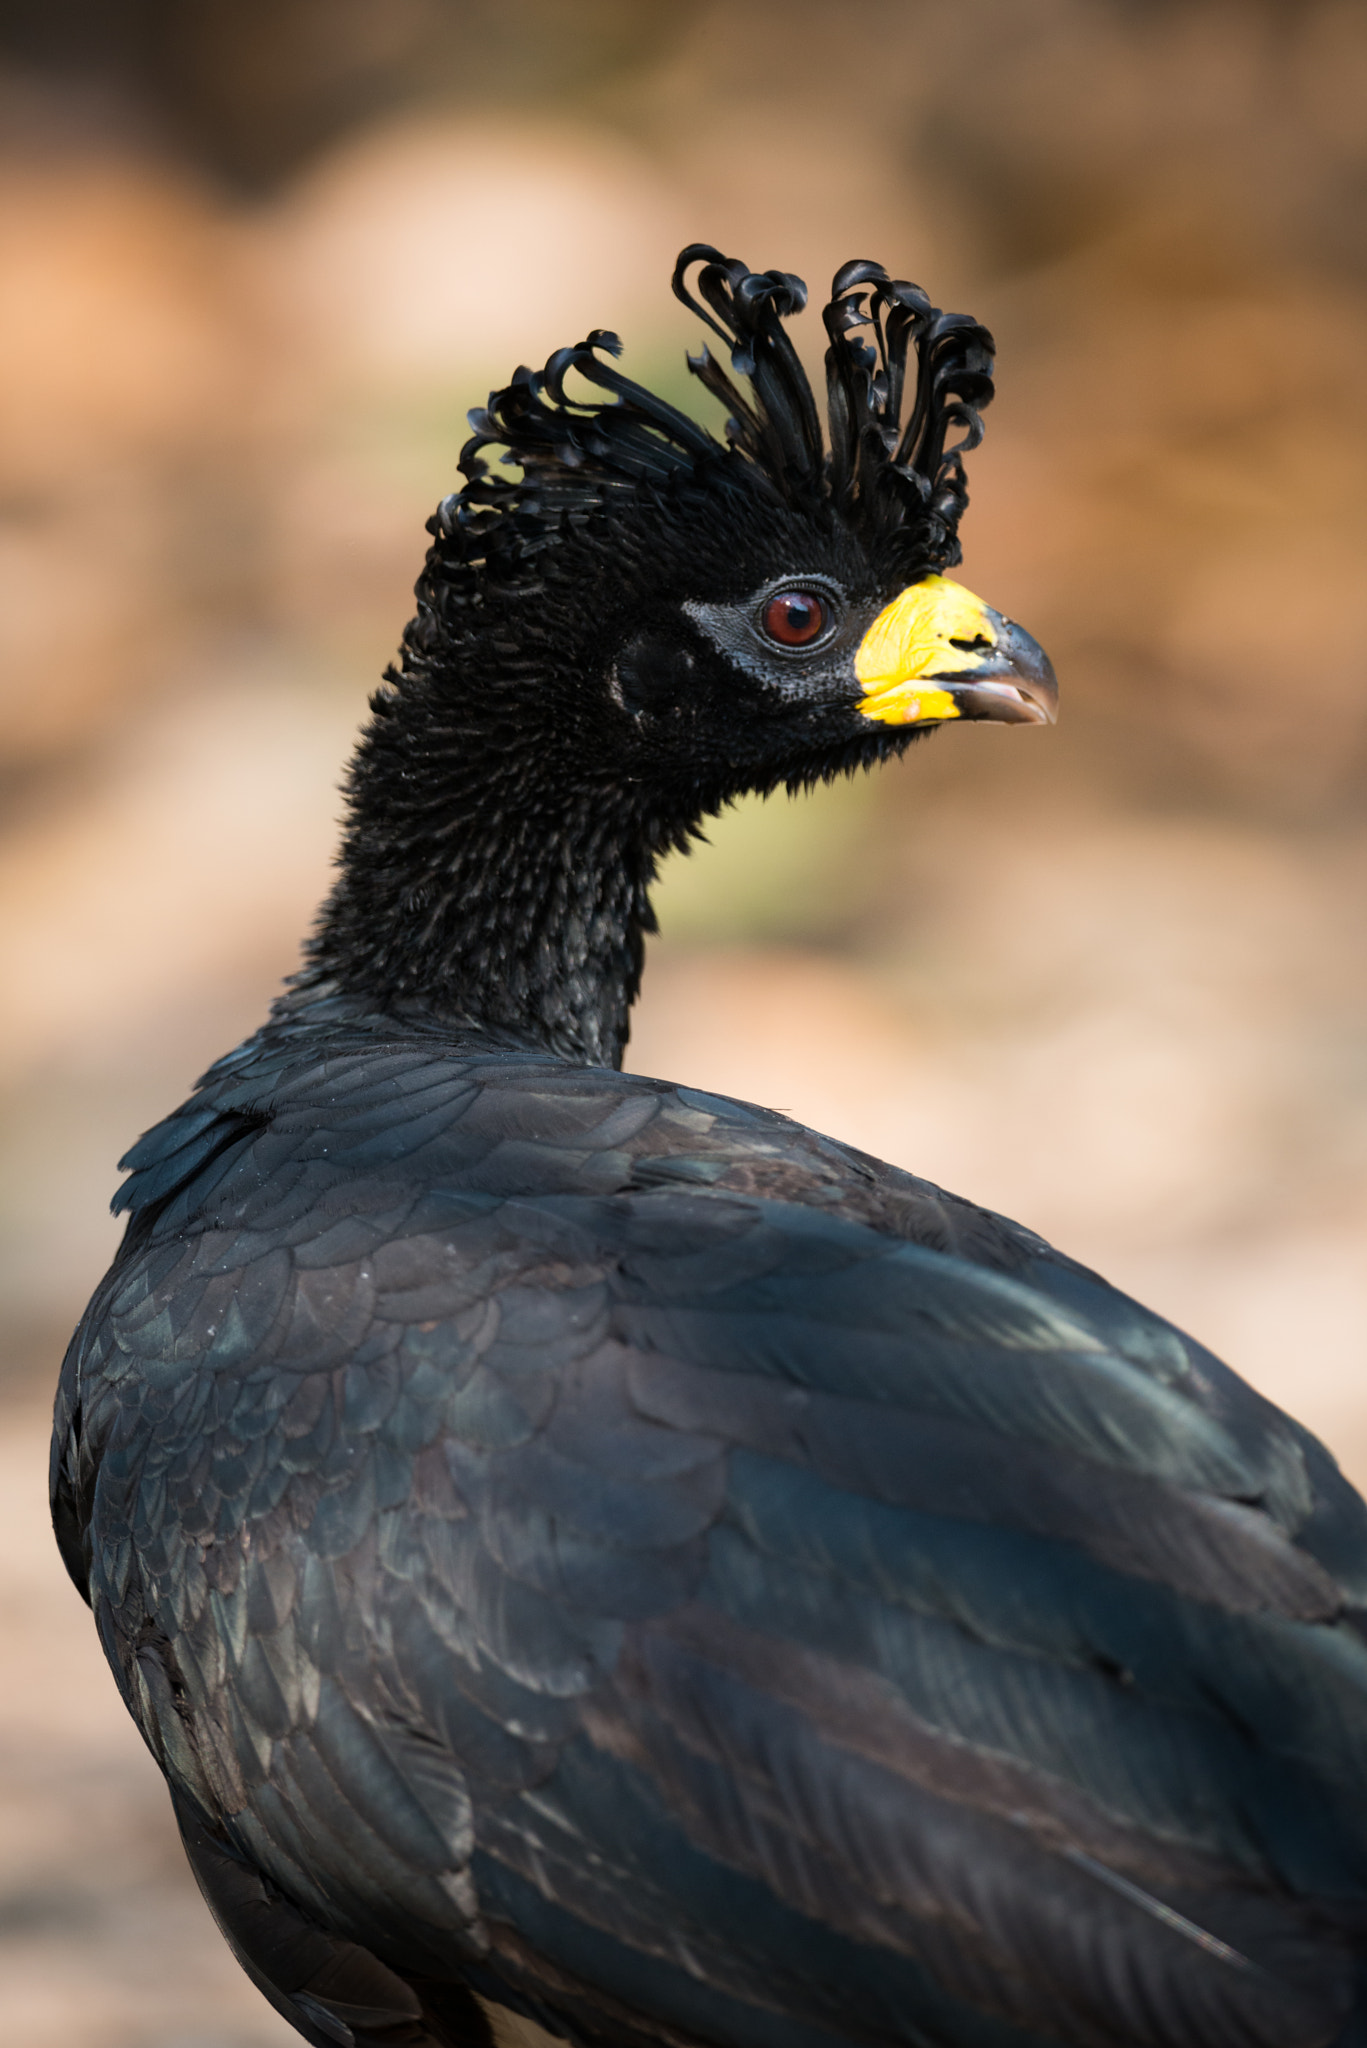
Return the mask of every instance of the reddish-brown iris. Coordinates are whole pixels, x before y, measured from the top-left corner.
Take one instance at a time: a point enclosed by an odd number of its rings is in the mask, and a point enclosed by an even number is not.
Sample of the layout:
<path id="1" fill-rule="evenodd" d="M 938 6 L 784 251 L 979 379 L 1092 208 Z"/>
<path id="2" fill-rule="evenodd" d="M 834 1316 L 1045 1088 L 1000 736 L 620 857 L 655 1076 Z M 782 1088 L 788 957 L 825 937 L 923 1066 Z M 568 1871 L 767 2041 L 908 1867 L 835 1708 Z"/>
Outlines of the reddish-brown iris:
<path id="1" fill-rule="evenodd" d="M 777 592 L 766 601 L 762 614 L 762 627 L 767 636 L 782 646 L 795 648 L 807 645 L 819 637 L 825 628 L 827 616 L 825 606 L 816 594 L 808 590 L 793 588 Z"/>

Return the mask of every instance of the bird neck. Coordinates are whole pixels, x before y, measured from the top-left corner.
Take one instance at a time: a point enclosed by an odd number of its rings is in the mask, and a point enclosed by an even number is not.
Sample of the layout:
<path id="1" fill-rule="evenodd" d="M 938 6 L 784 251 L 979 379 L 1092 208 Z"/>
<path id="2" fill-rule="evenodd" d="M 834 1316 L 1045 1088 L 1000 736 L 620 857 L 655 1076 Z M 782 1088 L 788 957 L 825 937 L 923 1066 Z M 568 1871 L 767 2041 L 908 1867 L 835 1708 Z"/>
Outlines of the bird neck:
<path id="1" fill-rule="evenodd" d="M 323 982 L 385 1005 L 417 1006 L 440 1019 L 508 1029 L 564 1057 L 593 1064 L 619 1065 L 627 1039 L 629 1009 L 639 987 L 645 932 L 655 929 L 648 893 L 660 851 L 679 836 L 644 814 L 639 792 L 611 784 L 587 786 L 562 762 L 518 748 L 501 754 L 464 736 L 458 749 L 410 733 L 411 746 L 395 746 L 386 720 L 375 720 L 353 766 L 340 876 L 308 948 L 304 986 Z"/>

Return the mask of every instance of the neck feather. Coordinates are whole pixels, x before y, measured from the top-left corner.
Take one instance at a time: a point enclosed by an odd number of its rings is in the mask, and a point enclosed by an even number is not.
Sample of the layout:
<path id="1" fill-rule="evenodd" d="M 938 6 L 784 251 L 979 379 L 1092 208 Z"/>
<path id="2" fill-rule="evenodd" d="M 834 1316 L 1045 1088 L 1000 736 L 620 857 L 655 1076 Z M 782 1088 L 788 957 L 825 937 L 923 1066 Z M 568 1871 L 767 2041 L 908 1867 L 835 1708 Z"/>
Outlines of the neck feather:
<path id="1" fill-rule="evenodd" d="M 305 983 L 324 981 L 381 1003 L 417 1004 L 437 1016 L 506 1028 L 573 1060 L 619 1066 L 628 1035 L 628 1011 L 640 984 L 644 934 L 655 928 L 647 894 L 660 851 L 683 835 L 644 813 L 639 792 L 606 782 L 590 787 L 567 764 L 450 735 L 415 732 L 402 699 L 382 699 L 353 766 L 340 876 L 308 948 Z"/>

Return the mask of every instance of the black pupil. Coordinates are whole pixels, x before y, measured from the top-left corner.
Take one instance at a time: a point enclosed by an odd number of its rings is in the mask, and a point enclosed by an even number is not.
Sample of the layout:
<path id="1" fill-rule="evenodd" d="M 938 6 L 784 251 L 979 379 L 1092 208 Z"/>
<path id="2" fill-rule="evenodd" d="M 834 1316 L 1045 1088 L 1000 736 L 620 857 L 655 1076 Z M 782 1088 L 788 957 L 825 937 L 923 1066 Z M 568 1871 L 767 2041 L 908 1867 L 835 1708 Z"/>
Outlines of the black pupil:
<path id="1" fill-rule="evenodd" d="M 765 625 L 772 637 L 788 645 L 800 645 L 815 638 L 824 624 L 824 609 L 817 596 L 801 591 L 782 592 L 770 599 L 765 609 Z"/>

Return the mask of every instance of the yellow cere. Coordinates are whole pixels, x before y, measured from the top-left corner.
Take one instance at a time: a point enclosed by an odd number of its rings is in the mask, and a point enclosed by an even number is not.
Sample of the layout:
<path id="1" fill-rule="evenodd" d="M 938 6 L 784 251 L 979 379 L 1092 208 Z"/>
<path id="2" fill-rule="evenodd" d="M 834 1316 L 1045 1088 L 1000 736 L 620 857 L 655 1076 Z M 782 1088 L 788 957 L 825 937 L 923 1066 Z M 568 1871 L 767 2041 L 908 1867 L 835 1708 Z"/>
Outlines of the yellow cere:
<path id="1" fill-rule="evenodd" d="M 996 639 L 988 609 L 970 590 L 948 579 L 932 574 L 902 592 L 875 619 L 856 652 L 855 673 L 868 692 L 857 707 L 864 715 L 890 723 L 935 722 L 961 715 L 950 691 L 924 685 L 920 679 L 972 670 L 984 657 L 949 644 L 955 640 Z"/>

